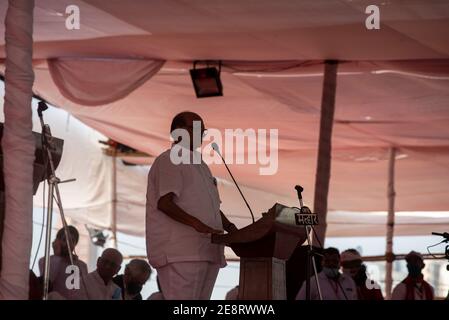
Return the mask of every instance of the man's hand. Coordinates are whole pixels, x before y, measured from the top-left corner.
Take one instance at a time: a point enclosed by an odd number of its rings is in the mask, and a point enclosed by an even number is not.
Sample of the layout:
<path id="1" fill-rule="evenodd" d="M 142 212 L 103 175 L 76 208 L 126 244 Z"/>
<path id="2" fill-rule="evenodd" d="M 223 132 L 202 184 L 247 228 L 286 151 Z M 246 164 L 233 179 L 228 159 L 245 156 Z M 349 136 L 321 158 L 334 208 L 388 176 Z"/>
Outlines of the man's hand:
<path id="1" fill-rule="evenodd" d="M 223 227 L 228 233 L 232 233 L 233 232 L 238 231 L 238 228 L 232 223 L 228 220 L 222 211 L 220 211 L 220 213 L 222 221 Z"/>
<path id="2" fill-rule="evenodd" d="M 226 230 L 229 234 L 230 233 L 238 231 L 238 229 L 235 225 L 231 223 L 227 228 Z"/>
<path id="3" fill-rule="evenodd" d="M 200 233 L 209 234 L 220 234 L 224 232 L 222 230 L 214 229 L 208 226 L 200 221 L 198 221 L 193 224 L 194 229 Z"/>
<path id="4" fill-rule="evenodd" d="M 201 222 L 200 220 L 186 212 L 173 201 L 174 193 L 168 193 L 160 198 L 158 201 L 158 209 L 166 214 L 171 218 L 176 221 L 193 228 L 198 232 L 208 234 L 212 234 L 223 233 L 223 231 L 214 229 Z"/>

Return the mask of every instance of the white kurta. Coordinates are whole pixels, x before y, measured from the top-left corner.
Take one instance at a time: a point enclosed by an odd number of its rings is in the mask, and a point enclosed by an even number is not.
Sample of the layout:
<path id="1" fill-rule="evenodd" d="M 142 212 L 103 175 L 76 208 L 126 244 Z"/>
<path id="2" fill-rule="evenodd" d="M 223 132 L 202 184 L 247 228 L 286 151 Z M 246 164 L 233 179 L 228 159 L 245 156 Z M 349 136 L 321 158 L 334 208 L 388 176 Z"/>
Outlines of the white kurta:
<path id="1" fill-rule="evenodd" d="M 358 300 L 356 286 L 352 278 L 342 273 L 338 279 L 338 283 L 334 280 L 329 278 L 322 272 L 318 273 L 318 278 L 323 300 Z M 315 279 L 315 276 L 312 276 L 310 280 L 311 300 L 320 300 Z M 306 283 L 304 282 L 301 287 L 301 288 L 296 297 L 296 300 L 306 300 Z"/>
<path id="2" fill-rule="evenodd" d="M 85 277 L 84 281 L 81 281 L 81 286 L 80 290 L 77 290 L 76 299 L 79 300 L 121 300 L 121 290 L 112 280 L 106 285 L 103 280 L 100 276 L 97 271 L 95 271 L 90 273 Z"/>
<path id="3" fill-rule="evenodd" d="M 70 274 L 66 274 L 66 269 L 70 264 L 69 259 L 59 256 L 52 255 L 50 258 L 50 280 L 52 287 L 52 291 L 60 294 L 63 298 L 68 299 L 73 299 L 76 294 L 76 290 L 67 288 L 66 281 Z M 76 266 L 78 266 L 81 275 L 86 276 L 88 273 L 87 264 L 77 258 L 74 262 Z M 44 273 L 44 267 L 45 259 L 41 258 L 39 261 L 39 270 L 42 277 Z"/>
<path id="4" fill-rule="evenodd" d="M 169 193 L 175 193 L 174 202 L 189 214 L 197 218 L 210 227 L 216 229 L 223 230 L 220 212 L 220 200 L 215 180 L 208 167 L 203 161 L 199 164 L 173 164 L 170 158 L 170 151 L 169 149 L 156 158 L 150 170 L 148 177 L 146 212 L 146 231 L 147 251 L 150 264 L 157 269 L 173 262 L 190 262 L 203 261 L 218 264 L 222 267 L 226 265 L 224 255 L 224 246 L 212 244 L 210 235 L 199 233 L 191 227 L 178 222 L 172 219 L 158 209 L 157 204 L 159 198 Z"/>
<path id="5" fill-rule="evenodd" d="M 405 300 L 406 298 L 407 288 L 406 284 L 401 282 L 393 289 L 391 300 Z M 425 290 L 418 283 L 414 291 L 414 299 L 417 300 L 426 300 Z M 431 289 L 434 294 L 434 289 L 431 285 Z"/>

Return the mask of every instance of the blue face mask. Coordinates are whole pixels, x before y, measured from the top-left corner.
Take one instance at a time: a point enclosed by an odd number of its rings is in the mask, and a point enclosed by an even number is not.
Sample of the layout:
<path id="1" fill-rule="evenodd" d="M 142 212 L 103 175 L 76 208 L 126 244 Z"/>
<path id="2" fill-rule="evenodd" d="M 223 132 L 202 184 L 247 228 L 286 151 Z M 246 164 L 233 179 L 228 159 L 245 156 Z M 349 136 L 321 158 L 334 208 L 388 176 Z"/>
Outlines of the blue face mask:
<path id="1" fill-rule="evenodd" d="M 422 274 L 421 273 L 422 268 L 419 266 L 415 264 L 407 264 L 407 268 L 410 276 L 413 277 L 417 277 Z"/>
<path id="2" fill-rule="evenodd" d="M 333 268 L 323 267 L 323 269 L 322 270 L 327 277 L 330 278 L 334 279 L 339 277 L 340 276 L 339 269 L 337 268 Z"/>

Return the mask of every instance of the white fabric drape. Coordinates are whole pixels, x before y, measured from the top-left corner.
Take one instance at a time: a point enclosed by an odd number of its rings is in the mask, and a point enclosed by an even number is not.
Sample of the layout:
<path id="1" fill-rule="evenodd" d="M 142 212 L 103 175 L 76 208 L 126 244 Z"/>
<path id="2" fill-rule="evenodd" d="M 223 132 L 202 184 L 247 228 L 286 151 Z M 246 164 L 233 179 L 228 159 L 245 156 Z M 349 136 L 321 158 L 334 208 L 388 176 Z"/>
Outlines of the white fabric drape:
<path id="1" fill-rule="evenodd" d="M 54 82 L 63 96 L 73 102 L 87 106 L 96 106 L 111 103 L 125 97 L 148 80 L 158 72 L 165 62 L 160 60 L 107 59 L 101 58 L 86 58 L 80 59 L 60 58 L 58 59 L 49 59 L 48 64 L 50 73 Z"/>
<path id="2" fill-rule="evenodd" d="M 2 268 L 0 282 L 0 299 L 28 299 L 29 275 L 29 264 L 32 242 L 33 165 L 35 145 L 32 133 L 32 113 L 31 109 L 32 87 L 34 80 L 34 75 L 32 67 L 32 46 L 33 18 L 34 0 L 10 0 L 5 22 L 6 27 L 5 31 L 6 49 L 5 102 L 4 107 L 5 121 L 2 145 L 4 161 L 3 166 L 5 185 L 5 209 L 4 232 L 2 242 Z"/>

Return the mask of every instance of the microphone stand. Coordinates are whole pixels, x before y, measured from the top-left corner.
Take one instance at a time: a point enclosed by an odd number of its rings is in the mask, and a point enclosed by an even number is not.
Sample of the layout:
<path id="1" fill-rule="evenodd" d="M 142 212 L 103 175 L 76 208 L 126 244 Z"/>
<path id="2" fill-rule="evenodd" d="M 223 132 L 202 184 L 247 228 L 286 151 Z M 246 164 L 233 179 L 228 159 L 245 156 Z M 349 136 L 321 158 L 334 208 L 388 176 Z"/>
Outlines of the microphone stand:
<path id="1" fill-rule="evenodd" d="M 71 265 L 74 265 L 72 251 L 68 229 L 64 214 L 60 195 L 58 185 L 60 183 L 75 181 L 75 179 L 73 179 L 62 181 L 56 176 L 54 163 L 51 151 L 54 149 L 51 132 L 49 125 L 45 124 L 43 118 L 43 113 L 48 107 L 45 102 L 41 101 L 38 105 L 38 114 L 42 130 L 42 146 L 44 150 L 44 156 L 46 156 L 51 172 L 47 179 L 49 185 L 48 192 L 48 199 L 46 225 L 45 254 L 44 265 L 44 286 L 43 299 L 48 301 L 48 296 L 50 276 L 50 257 L 51 237 L 52 225 L 53 201 L 56 201 L 60 213 L 65 235 Z"/>
<path id="2" fill-rule="evenodd" d="M 432 235 L 440 236 L 444 238 L 444 240 L 439 243 L 449 243 L 449 233 L 447 232 L 442 233 L 432 232 Z M 445 258 L 449 260 L 449 245 L 446 245 L 445 250 Z M 446 270 L 449 271 L 449 263 L 446 267 Z M 449 299 L 449 294 L 448 297 L 447 299 Z"/>
<path id="3" fill-rule="evenodd" d="M 311 230 L 311 226 L 307 225 L 304 225 L 305 230 L 307 238 L 306 266 L 306 280 L 305 278 L 306 284 L 306 300 L 311 300 L 310 279 L 312 275 L 311 274 L 310 266 L 312 263 L 313 271 L 318 292 L 320 300 L 323 300 L 321 290 L 320 284 L 319 282 L 317 269 L 316 265 L 315 254 L 310 237 Z M 298 198 L 300 205 L 300 210 L 302 213 L 304 207 L 302 198 L 302 194 L 303 188 L 296 184 L 295 189 L 297 192 Z"/>

